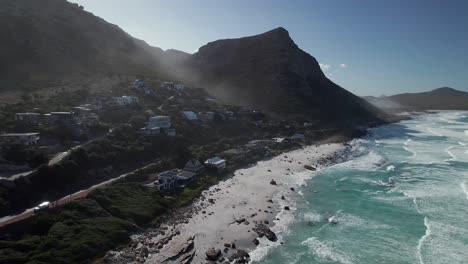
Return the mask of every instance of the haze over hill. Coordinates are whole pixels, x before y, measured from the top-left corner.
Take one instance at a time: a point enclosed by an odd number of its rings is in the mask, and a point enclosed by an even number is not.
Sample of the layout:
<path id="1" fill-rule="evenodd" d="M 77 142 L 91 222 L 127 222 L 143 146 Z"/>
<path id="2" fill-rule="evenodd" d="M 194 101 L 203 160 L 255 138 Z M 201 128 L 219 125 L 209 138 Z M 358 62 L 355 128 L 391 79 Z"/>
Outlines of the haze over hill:
<path id="1" fill-rule="evenodd" d="M 468 93 L 447 87 L 442 87 L 428 92 L 399 94 L 391 96 L 374 97 L 370 96 L 364 97 L 368 102 L 389 112 L 402 111 L 413 111 L 436 110 L 468 110 Z"/>
<path id="2" fill-rule="evenodd" d="M 322 72 L 317 61 L 297 46 L 284 28 L 278 28 L 260 35 L 236 39 L 218 40 L 201 47 L 198 52 L 192 55 L 174 50 L 163 51 L 132 37 L 115 25 L 109 23 L 85 11 L 79 6 L 63 0 L 46 0 L 42 1 L 26 0 L 11 1 L 1 0 L 1 21 L 5 28 L 0 34 L 0 77 L 2 81 L 0 91 L 12 89 L 25 84 L 33 86 L 38 83 L 48 83 L 74 75 L 119 74 L 156 76 L 162 79 L 170 79 L 205 88 L 211 93 L 229 103 L 263 110 L 283 116 L 295 115 L 306 116 L 311 119 L 336 120 L 377 120 L 381 114 L 376 108 L 332 82 Z"/>

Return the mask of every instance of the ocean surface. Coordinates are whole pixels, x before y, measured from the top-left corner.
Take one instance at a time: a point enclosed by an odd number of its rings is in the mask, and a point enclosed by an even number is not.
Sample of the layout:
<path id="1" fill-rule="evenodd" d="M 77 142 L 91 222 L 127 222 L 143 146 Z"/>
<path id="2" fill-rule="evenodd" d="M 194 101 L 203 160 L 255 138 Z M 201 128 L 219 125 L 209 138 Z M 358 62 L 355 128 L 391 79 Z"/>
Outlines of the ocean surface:
<path id="1" fill-rule="evenodd" d="M 355 140 L 350 143 L 352 159 L 346 162 L 329 167 L 307 181 L 307 185 L 299 191 L 301 195 L 290 202 L 293 210 L 288 215 L 280 214 L 276 229 L 284 245 L 277 243 L 267 248 L 260 248 L 253 252 L 254 262 L 277 264 L 292 263 L 341 263 L 345 264 L 386 263 L 419 263 L 423 264 L 442 263 L 447 264 L 468 263 L 468 112 L 442 112 L 434 114 L 415 115 L 413 119 L 372 129 L 366 138 Z"/>

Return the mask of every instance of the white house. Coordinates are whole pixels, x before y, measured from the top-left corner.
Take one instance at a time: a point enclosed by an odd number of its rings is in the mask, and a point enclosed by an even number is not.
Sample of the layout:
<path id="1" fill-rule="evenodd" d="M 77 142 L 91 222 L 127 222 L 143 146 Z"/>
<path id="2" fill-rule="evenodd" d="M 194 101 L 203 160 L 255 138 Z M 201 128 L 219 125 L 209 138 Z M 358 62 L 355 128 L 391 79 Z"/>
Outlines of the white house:
<path id="1" fill-rule="evenodd" d="M 119 97 L 113 97 L 113 100 L 115 104 L 120 105 L 128 105 L 132 104 L 137 103 L 139 102 L 138 98 L 134 96 L 124 96 L 126 95 Z"/>
<path id="2" fill-rule="evenodd" d="M 4 144 L 20 144 L 28 146 L 37 144 L 37 143 L 40 138 L 39 133 L 10 133 L 6 134 L 0 135 L 0 141 Z"/>
<path id="3" fill-rule="evenodd" d="M 209 167 L 214 168 L 218 171 L 216 172 L 223 172 L 226 168 L 226 160 L 222 159 L 218 157 L 214 157 L 205 161 L 205 165 Z"/>
<path id="4" fill-rule="evenodd" d="M 192 111 L 183 111 L 182 113 L 183 117 L 184 117 L 189 120 L 192 121 L 197 121 L 198 119 L 198 118 L 197 114 Z"/>

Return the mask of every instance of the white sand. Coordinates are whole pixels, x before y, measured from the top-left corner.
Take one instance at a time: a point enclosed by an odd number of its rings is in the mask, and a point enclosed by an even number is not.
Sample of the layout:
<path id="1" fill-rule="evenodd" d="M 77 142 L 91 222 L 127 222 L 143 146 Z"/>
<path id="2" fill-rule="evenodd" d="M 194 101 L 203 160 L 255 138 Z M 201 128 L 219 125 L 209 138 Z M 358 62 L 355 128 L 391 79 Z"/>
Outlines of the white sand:
<path id="1" fill-rule="evenodd" d="M 225 243 L 235 243 L 238 249 L 243 249 L 250 252 L 256 248 L 252 241 L 259 236 L 252 230 L 257 222 L 269 221 L 269 226 L 276 233 L 280 233 L 293 216 L 294 207 L 290 203 L 291 211 L 284 210 L 284 206 L 297 194 L 298 187 L 315 174 L 305 169 L 303 165 L 311 165 L 319 169 L 331 163 L 333 157 L 338 156 L 346 147 L 342 144 L 325 144 L 317 146 L 311 146 L 280 155 L 269 160 L 259 162 L 254 166 L 236 171 L 233 177 L 212 187 L 203 193 L 203 198 L 194 206 L 200 210 L 191 216 L 186 223 L 179 224 L 175 227 L 168 227 L 177 229 L 181 233 L 174 236 L 171 241 L 156 253 L 151 255 L 146 259 L 146 263 L 160 263 L 165 259 L 174 255 L 182 243 L 186 242 L 189 237 L 194 236 L 195 255 L 192 263 L 206 263 L 205 251 L 212 247 L 223 250 Z M 281 235 L 277 242 L 273 243 L 264 238 L 260 239 L 260 246 L 251 255 L 254 260 L 261 258 L 269 248 L 264 245 L 281 244 Z M 227 258 L 234 252 L 232 249 L 221 257 Z M 243 222 L 239 224 L 234 220 L 244 218 L 249 224 Z M 272 179 L 276 181 L 277 185 L 269 184 Z M 210 203 L 207 199 L 214 199 L 214 204 Z M 177 262 L 166 261 L 166 263 L 179 263 Z M 272 198 L 273 203 L 267 201 Z M 285 199 L 280 199 L 283 194 Z M 294 192 L 289 189 L 295 188 Z"/>

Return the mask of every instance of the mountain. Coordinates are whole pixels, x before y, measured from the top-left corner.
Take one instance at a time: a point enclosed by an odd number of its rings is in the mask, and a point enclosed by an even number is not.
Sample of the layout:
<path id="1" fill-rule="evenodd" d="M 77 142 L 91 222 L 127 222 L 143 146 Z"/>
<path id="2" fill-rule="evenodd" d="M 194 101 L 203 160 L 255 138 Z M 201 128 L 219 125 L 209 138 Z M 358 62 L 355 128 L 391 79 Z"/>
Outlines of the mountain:
<path id="1" fill-rule="evenodd" d="M 298 114 L 312 119 L 335 120 L 376 119 L 380 113 L 375 107 L 337 85 L 327 78 L 321 70 L 316 59 L 299 48 L 290 37 L 288 31 L 281 27 L 262 34 L 243 38 L 218 40 L 207 44 L 199 49 L 196 53 L 186 59 L 183 71 L 179 72 L 179 78 L 207 88 L 209 92 L 229 103 L 263 109 L 284 116 L 294 115 Z"/>
<path id="2" fill-rule="evenodd" d="M 389 112 L 402 111 L 413 111 L 436 110 L 468 110 L 468 93 L 447 87 L 442 87 L 428 92 L 399 94 L 391 96 L 375 97 L 364 97 L 368 102 Z"/>
<path id="3" fill-rule="evenodd" d="M 70 76 L 79 75 L 114 74 L 156 73 L 161 69 L 158 65 L 158 57 L 165 53 L 160 49 L 149 46 L 143 41 L 133 38 L 117 26 L 109 23 L 98 17 L 86 11 L 79 5 L 70 3 L 64 0 L 0 0 L 0 23 L 2 27 L 0 34 L 0 91 L 15 89 L 19 86 L 44 82 L 60 79 L 65 79 Z"/>
<path id="4" fill-rule="evenodd" d="M 213 95 L 229 103 L 263 110 L 282 117 L 298 116 L 329 121 L 350 120 L 379 120 L 382 115 L 375 107 L 332 82 L 323 74 L 316 59 L 300 49 L 294 42 L 283 27 L 259 35 L 235 39 L 218 40 L 201 47 L 194 55 L 174 50 L 164 51 L 132 37 L 121 29 L 86 11 L 79 5 L 70 3 L 65 0 L 0 0 L 0 22 L 2 26 L 0 33 L 0 92 L 11 90 L 21 91 L 22 86 L 30 86 L 36 89 L 47 86 L 47 83 L 59 80 L 63 83 L 67 83 L 67 79 L 75 76 L 112 75 L 150 75 L 166 80 L 182 81 L 188 84 L 205 88 Z"/>

